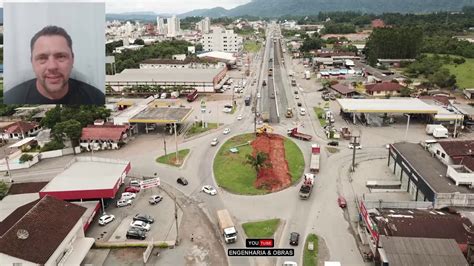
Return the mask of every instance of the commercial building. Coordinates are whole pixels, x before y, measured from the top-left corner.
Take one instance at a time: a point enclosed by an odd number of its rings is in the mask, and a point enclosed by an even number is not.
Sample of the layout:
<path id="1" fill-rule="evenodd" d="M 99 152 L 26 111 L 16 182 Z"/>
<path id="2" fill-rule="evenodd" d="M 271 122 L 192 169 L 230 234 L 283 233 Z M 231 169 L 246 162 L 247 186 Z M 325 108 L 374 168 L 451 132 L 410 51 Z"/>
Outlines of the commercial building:
<path id="1" fill-rule="evenodd" d="M 236 57 L 231 53 L 216 51 L 212 51 L 210 52 L 206 52 L 198 54 L 197 57 L 202 59 L 215 61 L 222 62 L 231 67 L 236 64 Z"/>
<path id="2" fill-rule="evenodd" d="M 2 265 L 80 265 L 94 243 L 94 239 L 85 237 L 83 226 L 83 216 L 86 212 L 86 208 L 50 196 L 46 196 L 41 199 L 29 203 L 18 208 L 7 217 L 0 224 L 0 260 Z"/>
<path id="3" fill-rule="evenodd" d="M 109 199 L 114 198 L 121 184 L 123 184 L 126 176 L 131 168 L 131 162 L 112 159 L 93 157 L 75 157 L 68 165 L 66 169 L 51 180 L 39 193 L 40 197 L 44 197 L 48 195 L 65 200 L 88 200 Z"/>
<path id="4" fill-rule="evenodd" d="M 200 92 L 214 92 L 222 86 L 224 78 L 227 72 L 226 67 L 220 67 L 218 68 L 198 69 L 188 68 L 167 68 L 145 69 L 124 69 L 120 74 L 106 76 L 106 86 L 111 86 L 114 91 L 121 91 L 124 87 L 141 86 L 147 85 L 150 86 L 169 86 L 171 87 L 180 86 L 191 89 L 196 89 Z"/>
<path id="5" fill-rule="evenodd" d="M 202 59 L 190 58 L 188 57 L 183 60 L 163 59 L 148 59 L 143 61 L 139 64 L 140 69 L 147 69 L 170 68 L 188 68 L 197 69 L 218 68 L 222 68 L 226 64 L 218 62 L 214 59 Z"/>
<path id="6" fill-rule="evenodd" d="M 203 46 L 203 51 L 214 51 L 233 52 L 237 52 L 242 50 L 243 41 L 242 37 L 238 36 L 233 30 L 229 30 L 222 28 L 215 27 L 211 29 L 210 33 L 204 34 L 203 35 L 201 42 Z"/>
<path id="7" fill-rule="evenodd" d="M 359 202 L 359 211 L 364 226 L 360 232 L 361 233 L 362 241 L 368 243 L 373 253 L 376 254 L 377 250 L 381 245 L 382 236 L 391 237 L 423 238 L 436 239 L 454 239 L 458 248 L 462 253 L 466 254 L 470 244 L 474 239 L 474 235 L 470 228 L 472 228 L 472 223 L 470 219 L 451 209 L 446 210 L 436 209 L 420 209 L 370 208 L 366 207 L 364 201 Z"/>
<path id="8" fill-rule="evenodd" d="M 104 124 L 100 125 L 89 125 L 83 128 L 79 144 L 81 148 L 83 148 L 88 151 L 94 150 L 119 149 L 121 144 L 125 144 L 128 140 L 127 130 L 130 128 L 126 125 L 115 125 Z"/>
<path id="9" fill-rule="evenodd" d="M 430 151 L 438 148 L 425 148 L 419 144 L 402 142 L 400 143 L 390 144 L 388 162 L 389 167 L 401 183 L 401 190 L 408 191 L 413 201 L 427 201 L 432 202 L 435 208 L 440 208 L 449 206 L 458 207 L 474 207 L 474 190 L 466 185 L 464 181 L 457 185 L 453 180 L 453 178 L 448 176 L 448 167 L 440 161 L 436 156 L 447 157 L 441 151 L 437 150 L 435 157 Z M 464 171 L 460 171 L 456 176 L 460 175 L 459 180 L 463 179 L 464 175 Z M 450 174 L 455 175 L 455 171 Z"/>

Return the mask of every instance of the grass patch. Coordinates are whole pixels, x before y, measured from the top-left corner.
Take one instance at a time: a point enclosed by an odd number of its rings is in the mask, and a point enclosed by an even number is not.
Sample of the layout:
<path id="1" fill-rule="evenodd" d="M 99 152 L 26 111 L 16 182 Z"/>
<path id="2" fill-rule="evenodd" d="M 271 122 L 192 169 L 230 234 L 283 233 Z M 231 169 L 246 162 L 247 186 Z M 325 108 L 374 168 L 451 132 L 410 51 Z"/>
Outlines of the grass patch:
<path id="1" fill-rule="evenodd" d="M 231 193 L 249 195 L 258 195 L 270 193 L 268 189 L 258 189 L 254 187 L 254 183 L 257 177 L 257 173 L 251 165 L 246 163 L 246 155 L 252 153 L 253 148 L 249 145 L 245 145 L 238 147 L 239 153 L 231 153 L 228 149 L 246 143 L 255 139 L 254 133 L 250 133 L 233 137 L 224 143 L 219 150 L 214 160 L 213 169 L 216 180 L 219 186 L 227 190 Z M 285 139 L 284 143 L 285 149 L 285 155 L 288 162 L 290 174 L 292 178 L 293 183 L 297 181 L 301 177 L 304 170 L 304 160 L 302 152 L 296 144 L 291 139 Z"/>
<path id="2" fill-rule="evenodd" d="M 178 151 L 178 163 L 176 163 L 176 153 L 174 152 L 157 158 L 156 161 L 156 162 L 164 164 L 166 164 L 174 166 L 178 166 L 178 167 L 182 165 L 186 156 L 189 154 L 190 150 L 191 149 L 184 149 Z"/>
<path id="3" fill-rule="evenodd" d="M 339 149 L 338 148 L 330 147 L 326 147 L 326 149 L 329 153 L 333 154 L 339 152 Z"/>
<path id="4" fill-rule="evenodd" d="M 296 144 L 296 143 L 291 140 L 287 138 L 286 137 L 284 142 L 285 152 L 285 157 L 288 162 L 288 165 L 291 177 L 292 183 L 294 183 L 298 181 L 302 175 L 304 170 L 305 164 L 303 154 L 302 152 Z"/>
<path id="5" fill-rule="evenodd" d="M 244 51 L 246 51 L 252 53 L 257 53 L 260 49 L 261 47 L 261 43 L 257 43 L 256 41 L 245 41 L 244 44 Z"/>
<path id="6" fill-rule="evenodd" d="M 273 236 L 279 225 L 280 221 L 280 219 L 269 219 L 271 220 L 267 220 L 256 222 L 250 222 L 242 224 L 242 226 L 248 238 L 269 238 Z"/>
<path id="7" fill-rule="evenodd" d="M 212 129 L 216 129 L 218 126 L 218 124 L 216 123 L 208 123 L 208 127 L 204 128 L 202 127 L 202 123 L 200 122 L 196 123 L 194 123 L 192 127 L 187 131 L 186 136 L 187 137 L 193 136 L 207 131 Z"/>
<path id="8" fill-rule="evenodd" d="M 474 59 L 470 58 L 463 58 L 467 61 L 465 63 L 458 65 L 452 64 L 444 65 L 448 70 L 449 68 L 450 73 L 455 75 L 458 86 L 462 88 L 473 88 L 474 86 L 474 77 L 472 76 L 472 72 L 474 68 Z"/>
<path id="9" fill-rule="evenodd" d="M 256 173 L 252 166 L 246 163 L 246 155 L 252 153 L 252 148 L 250 145 L 246 145 L 238 147 L 239 151 L 238 153 L 231 153 L 228 149 L 246 143 L 255 139 L 255 135 L 253 133 L 249 133 L 233 137 L 224 143 L 219 150 L 215 158 L 213 166 L 214 174 L 217 182 L 219 186 L 233 193 L 240 194 L 256 195 L 269 193 L 268 190 L 254 188 L 253 184 L 256 179 Z"/>
<path id="10" fill-rule="evenodd" d="M 319 121 L 321 126 L 324 127 L 326 124 L 326 120 L 327 119 L 323 118 L 325 112 L 323 108 L 318 107 L 314 107 L 314 111 Z"/>
<path id="11" fill-rule="evenodd" d="M 303 254 L 303 266 L 313 266 L 317 265 L 318 261 L 318 237 L 314 234 L 309 234 L 307 238 L 306 239 Z M 312 251 L 308 250 L 308 244 L 309 242 L 313 242 L 314 248 Z"/>

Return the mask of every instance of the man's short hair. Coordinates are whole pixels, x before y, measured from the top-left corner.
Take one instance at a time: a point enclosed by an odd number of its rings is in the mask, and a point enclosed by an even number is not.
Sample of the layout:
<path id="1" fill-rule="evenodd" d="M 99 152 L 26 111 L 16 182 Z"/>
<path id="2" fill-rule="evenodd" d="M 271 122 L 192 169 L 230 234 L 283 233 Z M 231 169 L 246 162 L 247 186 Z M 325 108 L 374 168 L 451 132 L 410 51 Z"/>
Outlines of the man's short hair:
<path id="1" fill-rule="evenodd" d="M 36 33 L 32 38 L 30 44 L 31 54 L 33 54 L 33 49 L 34 45 L 38 38 L 42 37 L 43 36 L 52 36 L 56 35 L 61 36 L 65 38 L 73 56 L 74 56 L 73 50 L 72 47 L 72 40 L 69 34 L 63 28 L 56 26 L 50 25 L 45 27 Z"/>

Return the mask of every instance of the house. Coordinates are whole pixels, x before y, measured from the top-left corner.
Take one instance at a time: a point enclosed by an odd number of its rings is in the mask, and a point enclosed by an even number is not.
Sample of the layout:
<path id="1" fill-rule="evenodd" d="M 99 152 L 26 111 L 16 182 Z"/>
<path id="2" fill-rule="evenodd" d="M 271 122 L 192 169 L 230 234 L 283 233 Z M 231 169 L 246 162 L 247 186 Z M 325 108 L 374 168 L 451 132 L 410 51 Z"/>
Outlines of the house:
<path id="1" fill-rule="evenodd" d="M 371 23 L 372 27 L 373 28 L 384 28 L 385 26 L 385 24 L 383 20 L 381 19 L 374 19 L 374 21 L 373 19 Z"/>
<path id="2" fill-rule="evenodd" d="M 375 97 L 396 96 L 400 95 L 401 89 L 404 87 L 398 83 L 394 82 L 380 82 L 382 83 L 369 84 L 365 85 L 366 89 L 366 93 Z"/>
<path id="3" fill-rule="evenodd" d="M 41 128 L 38 123 L 34 122 L 17 121 L 6 126 L 1 129 L 2 138 L 5 139 L 22 139 L 31 136 L 36 135 L 41 129 Z"/>
<path id="4" fill-rule="evenodd" d="M 22 206 L 15 210 L 0 223 L 0 260 L 2 265 L 80 265 L 82 261 L 94 243 L 94 238 L 85 238 L 82 217 L 86 211 L 86 208 L 49 196 L 45 197 Z"/>
<path id="5" fill-rule="evenodd" d="M 334 84 L 336 85 L 331 85 L 331 89 L 332 89 L 341 95 L 346 97 L 350 97 L 355 94 L 355 90 L 353 88 L 346 85 L 340 84 Z"/>
<path id="6" fill-rule="evenodd" d="M 90 125 L 82 129 L 82 132 L 80 140 L 80 146 L 89 151 L 91 147 L 95 150 L 116 149 L 120 148 L 119 143 L 126 143 L 128 140 L 127 131 L 130 127 L 127 125 L 113 125 L 105 124 L 103 125 Z"/>

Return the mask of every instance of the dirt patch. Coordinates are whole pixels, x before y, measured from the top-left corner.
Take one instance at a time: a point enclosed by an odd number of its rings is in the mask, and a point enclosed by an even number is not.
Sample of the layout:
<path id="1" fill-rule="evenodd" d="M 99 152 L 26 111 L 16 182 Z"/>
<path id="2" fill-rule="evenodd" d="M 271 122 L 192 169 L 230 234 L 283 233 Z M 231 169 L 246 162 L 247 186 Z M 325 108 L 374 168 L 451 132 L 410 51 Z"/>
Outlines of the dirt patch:
<path id="1" fill-rule="evenodd" d="M 258 152 L 263 152 L 269 155 L 267 161 L 271 163 L 271 167 L 261 169 L 257 175 L 257 179 L 254 184 L 256 188 L 269 190 L 272 192 L 278 191 L 287 187 L 291 184 L 291 176 L 289 172 L 288 164 L 285 157 L 284 139 L 282 136 L 274 134 L 263 134 L 265 135 L 258 136 L 251 144 L 253 148 L 253 153 L 254 157 Z"/>
<path id="2" fill-rule="evenodd" d="M 28 183 L 15 183 L 11 185 L 8 195 L 22 194 L 31 193 L 36 193 L 38 192 L 49 183 L 47 182 L 30 182 Z"/>

